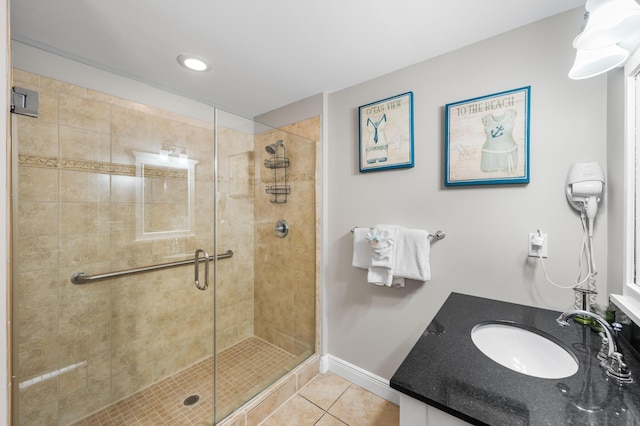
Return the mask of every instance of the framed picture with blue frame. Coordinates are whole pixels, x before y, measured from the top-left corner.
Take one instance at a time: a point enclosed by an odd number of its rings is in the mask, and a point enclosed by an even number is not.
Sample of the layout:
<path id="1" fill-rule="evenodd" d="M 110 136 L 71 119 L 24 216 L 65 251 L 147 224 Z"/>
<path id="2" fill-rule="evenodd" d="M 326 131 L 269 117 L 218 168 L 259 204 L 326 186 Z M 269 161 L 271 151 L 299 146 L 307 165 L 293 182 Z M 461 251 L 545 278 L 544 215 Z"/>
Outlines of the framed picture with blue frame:
<path id="1" fill-rule="evenodd" d="M 359 164 L 360 172 L 366 172 L 402 168 L 410 168 L 414 166 L 413 104 L 413 92 L 408 92 L 399 95 L 364 105 L 359 107 Z"/>
<path id="2" fill-rule="evenodd" d="M 530 180 L 529 143 L 530 115 L 530 86 L 520 88 L 448 104 L 446 105 L 445 160 L 445 186 L 502 184 L 527 184 Z"/>

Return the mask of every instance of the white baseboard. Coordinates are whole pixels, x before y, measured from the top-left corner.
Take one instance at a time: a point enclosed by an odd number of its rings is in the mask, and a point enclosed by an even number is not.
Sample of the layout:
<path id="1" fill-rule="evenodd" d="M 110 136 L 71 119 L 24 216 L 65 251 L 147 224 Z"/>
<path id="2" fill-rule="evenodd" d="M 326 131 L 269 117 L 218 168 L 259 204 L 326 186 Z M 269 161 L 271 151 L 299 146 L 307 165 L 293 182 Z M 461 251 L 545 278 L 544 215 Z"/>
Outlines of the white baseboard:
<path id="1" fill-rule="evenodd" d="M 388 385 L 390 381 L 365 370 L 348 362 L 328 354 L 321 356 L 320 365 L 320 370 L 322 373 L 329 371 L 385 399 L 399 406 L 399 393 Z"/>

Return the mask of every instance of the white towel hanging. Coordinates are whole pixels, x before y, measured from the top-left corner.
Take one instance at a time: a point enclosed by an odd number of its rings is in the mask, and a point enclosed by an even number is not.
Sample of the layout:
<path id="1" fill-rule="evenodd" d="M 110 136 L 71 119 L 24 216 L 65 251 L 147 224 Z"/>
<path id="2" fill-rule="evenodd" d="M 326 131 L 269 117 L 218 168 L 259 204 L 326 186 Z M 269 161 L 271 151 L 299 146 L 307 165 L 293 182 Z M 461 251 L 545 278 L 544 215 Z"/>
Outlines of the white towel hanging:
<path id="1" fill-rule="evenodd" d="M 404 278 L 420 281 L 430 280 L 431 276 L 430 263 L 430 244 L 432 240 L 443 239 L 445 234 L 441 230 L 432 235 L 427 230 L 409 229 L 393 225 L 378 225 L 373 228 L 354 228 L 350 231 L 354 234 L 354 249 L 352 263 L 354 267 L 368 270 L 367 278 L 369 283 L 394 287 L 404 287 Z M 380 248 L 384 249 L 384 252 L 375 252 L 368 241 L 372 236 L 371 230 L 385 231 L 392 244 Z"/>

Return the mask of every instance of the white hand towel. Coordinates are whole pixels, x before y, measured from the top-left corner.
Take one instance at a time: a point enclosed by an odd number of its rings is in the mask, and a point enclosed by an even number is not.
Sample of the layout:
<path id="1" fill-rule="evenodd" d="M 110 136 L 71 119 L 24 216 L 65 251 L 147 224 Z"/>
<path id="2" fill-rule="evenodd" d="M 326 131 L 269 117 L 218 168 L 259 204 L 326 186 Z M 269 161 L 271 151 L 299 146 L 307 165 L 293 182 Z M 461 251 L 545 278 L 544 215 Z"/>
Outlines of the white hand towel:
<path id="1" fill-rule="evenodd" d="M 393 270 L 395 254 L 395 238 L 397 231 L 395 227 L 383 225 L 378 225 L 377 227 L 371 228 L 367 236 L 372 253 L 371 256 L 371 265 L 368 269 L 367 279 L 369 283 L 377 285 L 392 286 L 394 277 Z"/>
<path id="2" fill-rule="evenodd" d="M 378 227 L 374 228 L 371 228 L 367 236 L 372 251 L 371 266 L 389 268 L 389 269 L 393 268 L 394 263 L 395 245 L 395 236 L 397 232 L 396 228 L 385 227 L 387 228 Z"/>
<path id="3" fill-rule="evenodd" d="M 353 251 L 352 266 L 357 268 L 368 269 L 371 263 L 371 249 L 367 239 L 367 235 L 369 232 L 369 228 L 355 228 L 353 232 Z"/>
<path id="4" fill-rule="evenodd" d="M 397 260 L 398 247 L 402 246 L 403 253 L 406 247 L 411 245 L 403 241 L 402 244 L 396 243 L 401 230 L 406 231 L 414 231 L 391 225 L 380 225 L 376 228 L 354 228 L 353 233 L 353 249 L 352 266 L 354 267 L 368 270 L 367 281 L 372 284 L 397 288 L 405 287 L 405 278 L 416 279 L 420 280 L 422 276 L 418 267 L 411 268 L 407 266 L 404 258 Z M 391 250 L 387 247 L 378 247 L 378 253 L 374 253 L 373 248 L 370 244 L 371 235 L 380 229 L 388 231 L 394 243 Z M 428 255 L 430 246 L 427 231 L 415 230 L 418 246 L 422 243 L 426 243 L 426 267 L 429 272 Z M 396 263 L 401 267 L 400 271 L 396 271 Z M 373 259 L 375 255 L 379 255 L 377 259 Z M 403 239 L 407 239 L 403 232 Z M 409 275 L 404 277 L 401 273 Z M 430 272 L 426 275 L 430 278 Z M 423 234 L 424 238 L 420 239 Z"/>
<path id="5" fill-rule="evenodd" d="M 371 284 L 382 286 L 391 286 L 393 281 L 393 276 L 390 269 L 388 268 L 371 266 L 368 270 L 367 277 L 367 282 Z"/>
<path id="6" fill-rule="evenodd" d="M 396 230 L 388 227 L 377 227 L 368 229 L 367 239 L 371 253 L 371 264 L 367 273 L 367 281 L 372 284 L 390 287 L 393 281 L 393 267 L 395 247 L 395 236 Z"/>
<path id="7" fill-rule="evenodd" d="M 393 270 L 394 276 L 423 281 L 430 280 L 431 276 L 430 267 L 430 241 L 428 238 L 429 234 L 427 230 L 399 228 L 396 237 L 396 242 L 395 261 Z"/>

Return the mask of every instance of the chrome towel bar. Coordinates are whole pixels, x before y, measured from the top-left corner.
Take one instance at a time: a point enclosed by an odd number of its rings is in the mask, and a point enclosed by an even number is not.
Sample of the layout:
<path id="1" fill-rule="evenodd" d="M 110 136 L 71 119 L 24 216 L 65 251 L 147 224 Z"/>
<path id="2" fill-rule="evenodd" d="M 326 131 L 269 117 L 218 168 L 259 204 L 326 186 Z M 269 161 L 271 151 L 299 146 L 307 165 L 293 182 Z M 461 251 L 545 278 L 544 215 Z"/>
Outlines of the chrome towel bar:
<path id="1" fill-rule="evenodd" d="M 116 277 L 129 275 L 163 269 L 186 265 L 195 264 L 195 258 L 185 260 L 167 263 L 136 268 L 93 275 L 88 275 L 83 272 L 75 273 L 71 278 L 71 282 L 76 285 L 81 285 Z M 234 254 L 232 250 L 228 250 L 225 252 L 216 256 L 204 257 L 200 257 L 198 262 L 217 260 L 231 258 Z"/>
<path id="2" fill-rule="evenodd" d="M 428 237 L 429 239 L 434 240 L 440 240 L 445 238 L 445 233 L 442 231 L 439 230 L 434 233 L 436 234 L 429 234 Z M 352 233 L 359 227 L 355 227 L 351 229 L 351 233 Z"/>

